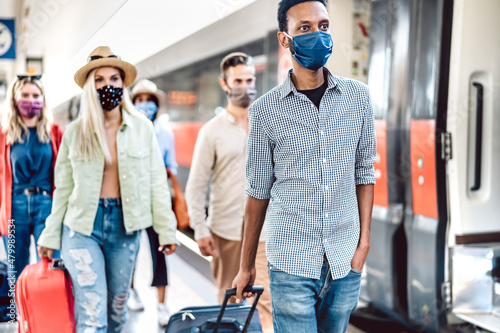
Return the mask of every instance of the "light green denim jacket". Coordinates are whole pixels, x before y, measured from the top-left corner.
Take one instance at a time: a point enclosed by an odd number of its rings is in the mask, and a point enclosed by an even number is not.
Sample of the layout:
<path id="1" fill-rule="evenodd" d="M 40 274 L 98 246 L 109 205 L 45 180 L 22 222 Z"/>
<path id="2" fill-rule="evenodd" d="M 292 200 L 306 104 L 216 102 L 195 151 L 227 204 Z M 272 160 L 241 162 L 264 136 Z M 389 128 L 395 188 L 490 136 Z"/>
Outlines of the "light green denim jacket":
<path id="1" fill-rule="evenodd" d="M 133 115 L 122 109 L 122 124 L 116 135 L 119 178 L 125 229 L 130 232 L 153 226 L 159 237 L 160 244 L 178 244 L 175 236 L 176 228 L 176 220 L 171 208 L 171 200 L 167 183 L 166 172 L 152 123 L 144 117 Z M 47 248 L 60 249 L 63 223 L 74 231 L 89 236 L 91 235 L 98 207 L 103 177 L 105 159 L 103 154 L 97 158 L 90 160 L 84 160 L 80 157 L 76 157 L 75 150 L 81 125 L 80 120 L 76 120 L 68 126 L 64 134 L 55 166 L 55 188 L 51 214 L 46 220 L 46 226 L 37 243 Z"/>

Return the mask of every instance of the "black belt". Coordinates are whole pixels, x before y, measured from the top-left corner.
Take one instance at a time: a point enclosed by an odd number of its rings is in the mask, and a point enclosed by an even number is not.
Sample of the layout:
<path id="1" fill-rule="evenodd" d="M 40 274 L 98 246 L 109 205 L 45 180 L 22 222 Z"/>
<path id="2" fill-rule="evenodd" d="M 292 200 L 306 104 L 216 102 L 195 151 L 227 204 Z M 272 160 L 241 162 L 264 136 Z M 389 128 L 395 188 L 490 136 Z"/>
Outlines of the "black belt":
<path id="1" fill-rule="evenodd" d="M 29 187 L 21 191 L 17 191 L 13 193 L 16 194 L 23 194 L 27 196 L 35 195 L 37 194 L 41 194 L 50 196 L 50 192 L 46 191 L 39 187 Z"/>

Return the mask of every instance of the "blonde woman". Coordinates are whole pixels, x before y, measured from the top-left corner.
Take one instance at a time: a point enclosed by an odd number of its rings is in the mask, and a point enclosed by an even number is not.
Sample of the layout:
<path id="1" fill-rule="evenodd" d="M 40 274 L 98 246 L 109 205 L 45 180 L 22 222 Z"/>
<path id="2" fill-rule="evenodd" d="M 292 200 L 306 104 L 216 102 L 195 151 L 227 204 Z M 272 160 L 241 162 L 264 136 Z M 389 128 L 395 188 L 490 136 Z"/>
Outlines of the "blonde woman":
<path id="1" fill-rule="evenodd" d="M 54 169 L 57 154 L 62 136 L 62 131 L 60 127 L 49 122 L 43 87 L 39 76 L 19 75 L 13 85 L 9 97 L 9 107 L 3 118 L 3 122 L 0 128 L 0 228 L 9 262 L 14 265 L 9 271 L 9 276 L 15 275 L 15 280 L 30 261 L 29 252 L 31 234 L 37 242 L 45 224 L 45 220 L 50 213 L 52 202 L 51 196 L 53 187 Z"/>
<path id="2" fill-rule="evenodd" d="M 106 45 L 95 49 L 91 54 L 86 65 L 76 72 L 75 81 L 83 90 L 79 119 L 68 126 L 63 138 L 56 166 L 55 192 L 51 215 L 47 219 L 47 225 L 39 240 L 39 254 L 50 258 L 54 249 L 60 248 L 67 269 L 72 279 L 75 298 L 75 317 L 78 332 L 121 332 L 126 320 L 126 303 L 133 270 L 139 245 L 139 231 L 152 225 L 159 236 L 160 244 L 159 249 L 168 255 L 174 252 L 176 247 L 176 221 L 171 209 L 170 197 L 162 158 L 152 124 L 135 110 L 126 89 L 134 82 L 137 73 L 134 66 L 121 60 Z"/>

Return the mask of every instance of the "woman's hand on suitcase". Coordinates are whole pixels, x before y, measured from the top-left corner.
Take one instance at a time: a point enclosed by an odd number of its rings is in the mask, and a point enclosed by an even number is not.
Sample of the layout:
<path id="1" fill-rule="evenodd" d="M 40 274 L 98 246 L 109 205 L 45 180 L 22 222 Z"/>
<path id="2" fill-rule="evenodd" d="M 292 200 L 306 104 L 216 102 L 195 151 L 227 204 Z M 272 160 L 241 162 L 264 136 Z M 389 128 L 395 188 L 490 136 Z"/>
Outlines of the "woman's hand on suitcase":
<path id="1" fill-rule="evenodd" d="M 42 246 L 38 246 L 37 248 L 38 252 L 40 258 L 46 257 L 50 260 L 48 261 L 52 260 L 53 255 L 54 251 L 54 249 L 47 248 Z"/>
<path id="2" fill-rule="evenodd" d="M 159 249 L 158 250 L 166 254 L 167 255 L 169 255 L 175 252 L 176 248 L 176 244 L 169 244 L 165 245 L 160 245 Z"/>

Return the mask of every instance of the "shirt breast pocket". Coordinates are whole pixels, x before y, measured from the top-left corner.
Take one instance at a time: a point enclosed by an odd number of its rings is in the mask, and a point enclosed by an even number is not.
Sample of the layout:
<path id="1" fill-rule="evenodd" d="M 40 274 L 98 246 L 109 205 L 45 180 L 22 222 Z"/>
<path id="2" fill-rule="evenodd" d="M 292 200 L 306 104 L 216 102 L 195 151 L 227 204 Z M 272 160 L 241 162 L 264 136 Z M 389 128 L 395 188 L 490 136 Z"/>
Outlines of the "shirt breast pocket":
<path id="1" fill-rule="evenodd" d="M 140 148 L 132 148 L 128 150 L 128 159 L 129 169 L 134 179 L 145 179 L 150 173 L 150 153 L 148 150 Z"/>

